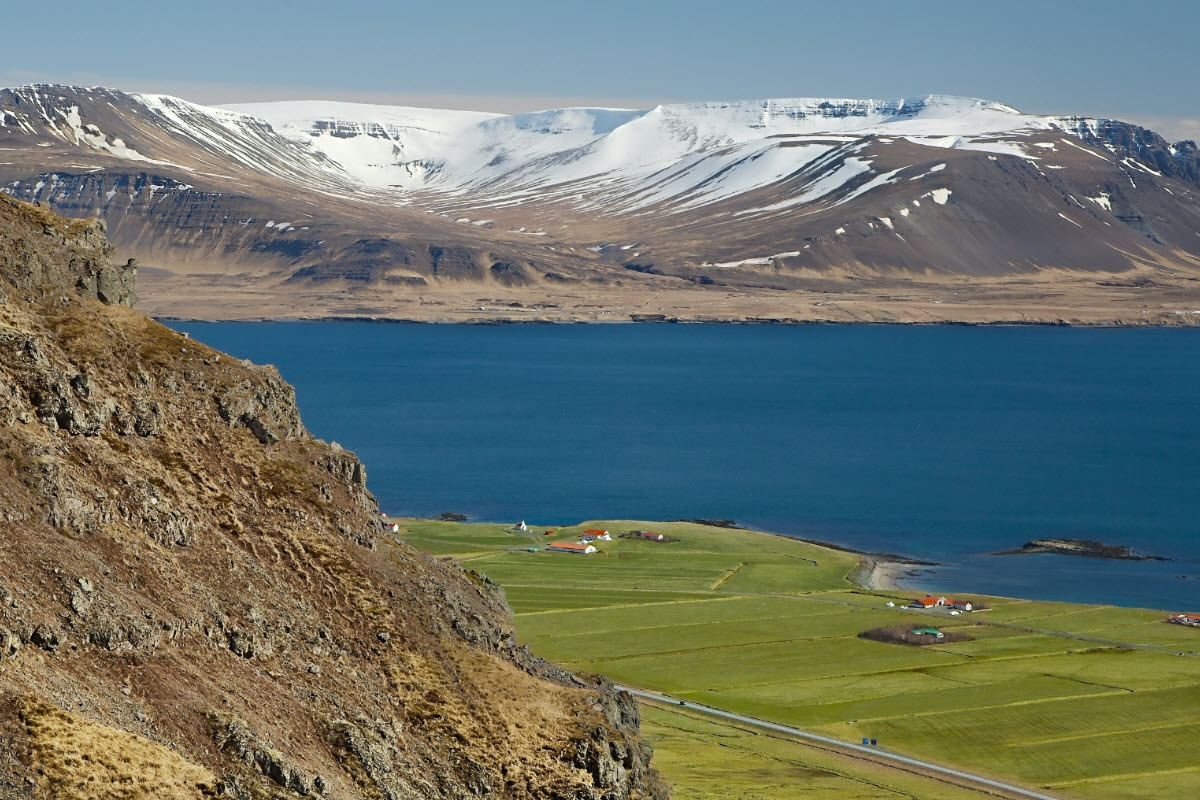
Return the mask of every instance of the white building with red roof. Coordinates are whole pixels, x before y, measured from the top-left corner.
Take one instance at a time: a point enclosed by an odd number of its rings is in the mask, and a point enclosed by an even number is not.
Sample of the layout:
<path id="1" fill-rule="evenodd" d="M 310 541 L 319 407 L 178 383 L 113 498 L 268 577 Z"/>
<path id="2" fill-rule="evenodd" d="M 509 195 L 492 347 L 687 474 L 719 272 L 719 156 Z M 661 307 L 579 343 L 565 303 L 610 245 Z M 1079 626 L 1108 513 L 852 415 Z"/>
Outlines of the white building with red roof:
<path id="1" fill-rule="evenodd" d="M 547 546 L 547 551 L 575 553 L 576 554 L 590 554 L 598 551 L 593 545 L 585 543 L 565 542 L 556 542 Z"/>

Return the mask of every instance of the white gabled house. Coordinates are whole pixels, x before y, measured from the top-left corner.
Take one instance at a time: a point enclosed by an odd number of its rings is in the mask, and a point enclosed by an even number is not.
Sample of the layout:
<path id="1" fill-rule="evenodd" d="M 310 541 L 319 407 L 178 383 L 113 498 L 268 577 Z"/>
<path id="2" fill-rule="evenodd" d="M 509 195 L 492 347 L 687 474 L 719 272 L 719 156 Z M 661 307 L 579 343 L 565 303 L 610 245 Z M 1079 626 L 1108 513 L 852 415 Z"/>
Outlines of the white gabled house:
<path id="1" fill-rule="evenodd" d="M 612 541 L 611 536 L 607 530 L 593 529 L 586 529 L 580 536 L 581 540 L 593 540 Z"/>

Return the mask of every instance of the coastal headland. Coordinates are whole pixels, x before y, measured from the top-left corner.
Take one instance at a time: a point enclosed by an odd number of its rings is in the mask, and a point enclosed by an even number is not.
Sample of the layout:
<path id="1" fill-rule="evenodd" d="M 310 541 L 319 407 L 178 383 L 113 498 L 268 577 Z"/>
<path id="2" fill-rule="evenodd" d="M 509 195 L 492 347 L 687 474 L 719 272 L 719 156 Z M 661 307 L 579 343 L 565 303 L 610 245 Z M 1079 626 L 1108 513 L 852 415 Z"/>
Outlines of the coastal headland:
<path id="1" fill-rule="evenodd" d="M 945 587 L 945 603 L 923 611 L 907 607 L 924 593 L 886 587 L 895 570 L 910 567 L 776 535 L 696 524 L 609 520 L 515 531 L 506 525 L 398 519 L 399 539 L 438 558 L 452 560 L 500 585 L 516 613 L 516 635 L 535 653 L 564 666 L 676 698 L 684 705 L 644 708 L 646 727 L 665 777 L 691 797 L 727 797 L 736 790 L 767 798 L 790 798 L 806 787 L 824 797 L 862 797 L 868 784 L 923 797 L 980 797 L 977 791 L 731 726 L 687 711 L 691 702 L 855 743 L 874 740 L 880 749 L 995 778 L 1054 797 L 1111 799 L 1188 793 L 1199 784 L 1188 742 L 1200 729 L 1190 711 L 1200 699 L 1200 640 L 1195 629 L 1169 623 L 1166 611 L 979 596 L 968 586 Z M 921 646 L 876 640 L 862 635 L 891 625 L 936 632 Z M 593 540 L 594 553 L 554 552 L 548 545 L 575 542 L 588 530 L 608 532 L 613 541 Z M 740 765 L 737 771 L 710 769 L 699 755 Z M 961 611 L 948 605 L 955 600 L 988 610 Z"/>

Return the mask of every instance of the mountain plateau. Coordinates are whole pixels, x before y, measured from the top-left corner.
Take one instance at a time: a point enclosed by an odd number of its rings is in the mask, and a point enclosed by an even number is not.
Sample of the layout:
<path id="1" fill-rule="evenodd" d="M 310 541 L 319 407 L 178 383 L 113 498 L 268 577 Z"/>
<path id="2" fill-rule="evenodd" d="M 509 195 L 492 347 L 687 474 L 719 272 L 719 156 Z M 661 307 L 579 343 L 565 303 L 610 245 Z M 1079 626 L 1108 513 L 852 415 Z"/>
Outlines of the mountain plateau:
<path id="1" fill-rule="evenodd" d="M 1024 114 L 992 101 L 938 95 L 894 100 L 785 99 L 668 105 L 642 110 L 576 108 L 512 115 L 323 102 L 286 102 L 208 108 L 166 96 L 62 86 L 29 86 L 0 91 L 0 190 L 73 217 L 102 216 L 118 253 L 142 262 L 144 303 L 154 314 L 214 318 L 357 316 L 406 319 L 509 320 L 602 319 L 1041 322 L 1187 325 L 1200 319 L 1200 151 L 1193 142 L 1168 143 L 1152 131 L 1114 120 Z"/>

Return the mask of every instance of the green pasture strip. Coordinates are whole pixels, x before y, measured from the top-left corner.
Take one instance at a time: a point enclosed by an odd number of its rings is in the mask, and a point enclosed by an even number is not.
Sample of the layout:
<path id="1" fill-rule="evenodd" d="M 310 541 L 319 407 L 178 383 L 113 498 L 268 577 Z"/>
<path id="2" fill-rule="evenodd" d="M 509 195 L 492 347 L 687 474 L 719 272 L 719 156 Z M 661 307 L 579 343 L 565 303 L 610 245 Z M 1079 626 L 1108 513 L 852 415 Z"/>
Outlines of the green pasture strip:
<path id="1" fill-rule="evenodd" d="M 806 797 L 845 800 L 981 800 L 985 794 L 781 738 L 733 727 L 646 705 L 642 710 L 642 732 L 655 748 L 654 765 L 672 785 L 675 800 L 793 800 Z"/>
<path id="2" fill-rule="evenodd" d="M 543 614 L 559 614 L 579 620 L 590 618 L 591 615 L 580 615 L 573 612 L 584 609 L 637 607 L 662 603 L 690 602 L 704 596 L 693 593 L 667 592 L 647 590 L 591 590 L 583 592 L 575 589 L 552 588 L 540 585 L 517 585 L 507 584 L 503 587 L 507 599 L 517 615 L 517 630 L 519 635 L 528 620 L 532 620 Z"/>
<path id="3" fill-rule="evenodd" d="M 679 653 L 570 662 L 569 666 L 588 671 L 600 672 L 618 681 L 670 693 L 847 675 L 876 673 L 953 663 L 962 657 L 938 652 L 929 648 L 918 648 L 879 643 L 855 638 L 758 644 L 708 649 Z"/>
<path id="4" fill-rule="evenodd" d="M 1185 765 L 1187 750 L 1194 752 L 1196 739 L 1195 709 L 1200 701 L 1200 686 L 1128 694 L 1088 695 L 988 708 L 975 708 L 936 714 L 889 718 L 823 726 L 830 735 L 877 736 L 883 746 L 901 747 L 908 753 L 932 759 L 952 753 L 955 764 L 969 768 L 1008 774 L 1039 785 Z"/>
<path id="5" fill-rule="evenodd" d="M 973 641 L 939 645 L 938 649 L 953 653 L 989 658 L 1013 656 L 1037 655 L 1095 649 L 1097 644 L 1056 636 L 1037 634 L 1000 637 L 988 637 Z"/>
<path id="6" fill-rule="evenodd" d="M 735 592 L 750 592 L 795 593 L 823 589 L 846 575 L 847 571 L 843 563 L 822 563 L 815 567 L 807 560 L 789 558 L 776 560 L 746 563 L 739 571 L 720 586 L 720 591 Z"/>
<path id="7" fill-rule="evenodd" d="M 1200 629 L 1166 622 L 1162 620 L 1141 623 L 1101 629 L 1089 632 L 1090 636 L 1133 643 L 1168 647 L 1183 652 L 1200 652 Z"/>
<path id="8" fill-rule="evenodd" d="M 851 636 L 887 621 L 868 611 L 847 610 L 841 613 L 795 617 L 778 617 L 684 624 L 670 624 L 632 629 L 615 630 L 599 633 L 594 631 L 540 636 L 529 641 L 538 653 L 552 660 L 587 660 L 659 653 L 681 653 L 705 649 L 768 642 L 785 642 L 822 638 Z M 651 622 L 658 607 L 647 609 L 643 624 Z"/>
<path id="9" fill-rule="evenodd" d="M 1118 607 L 1092 607 L 1082 606 L 1075 611 L 1048 616 L 1024 618 L 1017 624 L 1041 630 L 1055 631 L 1101 636 L 1098 632 L 1114 628 L 1142 623 L 1163 621 L 1168 616 L 1164 613 L 1150 610 Z"/>
<path id="10" fill-rule="evenodd" d="M 977 687 L 942 683 L 938 686 L 921 691 L 840 702 L 808 703 L 789 703 L 785 698 L 772 703 L 740 697 L 737 689 L 722 691 L 721 707 L 750 716 L 771 718 L 797 727 L 808 728 L 835 724 L 856 723 L 863 725 L 870 721 L 917 715 L 936 714 L 966 710 L 977 710 L 1067 697 L 1111 693 L 1115 691 L 1052 678 L 1031 678 L 990 686 L 986 697 L 981 698 Z M 708 699 L 686 696 L 708 704 Z"/>
<path id="11" fill-rule="evenodd" d="M 680 693 L 685 697 L 706 705 L 718 707 L 727 702 L 736 702 L 766 708 L 794 707 L 886 697 L 934 691 L 943 687 L 954 687 L 962 685 L 932 676 L 918 669 L 882 673 L 803 680 L 792 680 L 748 686 L 735 686 L 712 691 L 706 690 Z"/>
<path id="12" fill-rule="evenodd" d="M 735 621 L 754 621 L 768 619 L 782 619 L 801 620 L 809 616 L 845 613 L 838 609 L 797 598 L 764 597 L 693 593 L 678 595 L 679 601 L 657 605 L 650 609 L 638 607 L 608 609 L 603 614 L 558 616 L 545 614 L 518 620 L 518 633 L 529 639 L 547 635 L 615 632 L 693 624 L 714 624 Z"/>
<path id="13" fill-rule="evenodd" d="M 884 608 L 889 600 L 899 606 L 905 604 L 909 601 L 891 592 L 878 592 L 837 587 L 822 588 L 805 595 L 811 599 L 872 608 Z"/>
<path id="14" fill-rule="evenodd" d="M 1078 612 L 1102 609 L 1102 606 L 1092 606 L 1046 601 L 1029 601 L 980 597 L 982 601 L 992 606 L 989 610 L 972 613 L 995 622 L 1011 622 L 1032 627 L 1041 627 L 1047 629 L 1055 629 L 1047 622 L 1041 626 L 1029 624 L 1028 620 L 1036 618 L 1042 619 L 1058 615 L 1073 615 Z"/>
<path id="15" fill-rule="evenodd" d="M 1100 739 L 1068 740 L 1048 743 L 1020 749 L 1019 759 L 1040 767 L 1041 780 L 1049 787 L 1065 787 L 1111 777 L 1166 771 L 1194 761 L 1197 743 L 1200 739 L 1200 723 L 1167 727 L 1144 728 L 1112 733 Z M 1079 759 L 1081 749 L 1092 753 L 1103 752 L 1105 758 Z M 1071 793 L 1083 793 L 1081 786 Z"/>
<path id="16" fill-rule="evenodd" d="M 1084 794 L 1097 800 L 1128 800 L 1133 797 L 1142 800 L 1181 800 L 1200 797 L 1200 764 L 1195 764 L 1193 759 L 1194 766 L 1159 770 L 1150 770 L 1140 774 L 1116 776 L 1106 776 L 1083 785 L 1076 784 L 1069 788 L 1075 794 Z"/>
<path id="17" fill-rule="evenodd" d="M 1200 663 L 1196 659 L 1140 650 L 1126 650 L 1111 648 L 1074 653 L 1006 659 L 976 659 L 957 665 L 937 667 L 929 670 L 931 675 L 978 684 L 991 684 L 1024 677 L 1051 676 L 1099 686 L 1131 690 L 1153 689 L 1200 684 Z"/>
<path id="18" fill-rule="evenodd" d="M 449 555 L 453 557 L 460 556 L 485 554 L 490 551 L 485 548 L 478 547 L 475 543 L 449 539 L 413 537 L 399 537 L 399 539 L 417 551 L 437 556 Z"/>
<path id="19" fill-rule="evenodd" d="M 584 589 L 687 589 L 705 592 L 721 574 L 721 570 L 707 570 L 674 561 L 660 565 L 647 564 L 574 553 L 503 553 L 475 561 L 477 567 L 498 583 L 540 584 L 545 586 Z"/>

